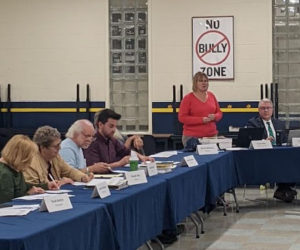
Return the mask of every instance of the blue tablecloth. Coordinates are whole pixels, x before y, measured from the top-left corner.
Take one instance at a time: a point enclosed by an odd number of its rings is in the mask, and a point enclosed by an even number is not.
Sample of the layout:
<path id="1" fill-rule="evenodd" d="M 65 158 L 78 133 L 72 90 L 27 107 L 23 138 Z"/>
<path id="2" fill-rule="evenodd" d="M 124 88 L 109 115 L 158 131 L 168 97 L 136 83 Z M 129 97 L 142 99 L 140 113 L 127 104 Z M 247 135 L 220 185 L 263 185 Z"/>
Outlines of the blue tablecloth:
<path id="1" fill-rule="evenodd" d="M 234 151 L 232 152 L 234 157 L 235 167 L 237 172 L 238 178 L 238 183 L 241 185 L 246 184 L 250 184 L 257 185 L 267 183 L 267 182 L 272 183 L 276 182 L 279 183 L 289 183 L 293 182 L 300 183 L 300 148 L 296 147 L 278 147 L 271 149 L 252 150 Z"/>
<path id="2" fill-rule="evenodd" d="M 190 168 L 186 166 L 184 167 L 178 167 L 171 172 L 164 174 L 160 174 L 158 177 L 166 180 L 167 184 L 167 194 L 166 199 L 167 205 L 164 220 L 164 228 L 169 229 L 174 228 L 176 224 L 180 222 L 192 213 L 196 211 L 205 206 L 205 200 L 207 181 L 207 164 L 199 164 L 198 166 Z M 181 153 L 166 159 L 168 160 L 181 161 L 184 156 L 190 155 L 190 153 Z M 167 160 L 161 158 L 160 160 Z"/>
<path id="3" fill-rule="evenodd" d="M 103 199 L 96 198 L 91 200 L 90 196 L 93 189 L 89 190 L 77 187 L 76 196 L 70 200 L 74 203 L 94 204 L 97 203 L 106 205 L 110 215 L 111 215 L 117 238 L 120 249 L 129 250 L 137 248 L 147 241 L 161 233 L 163 229 L 166 201 L 166 181 L 156 176 L 148 178 L 148 183 L 131 186 L 125 189 L 111 191 L 112 195 Z"/>
<path id="4" fill-rule="evenodd" d="M 92 189 L 87 189 L 83 187 L 65 186 L 74 190 L 75 197 L 70 198 L 75 209 L 52 213 L 34 211 L 25 217 L 0 217 L 0 249 L 25 250 L 47 249 L 51 250 L 62 249 L 117 249 L 128 250 L 135 249 L 148 240 L 156 236 L 164 229 L 174 228 L 175 225 L 193 212 L 203 207 L 213 206 L 217 198 L 227 190 L 243 184 L 260 184 L 268 182 L 300 182 L 300 148 L 276 148 L 272 149 L 223 152 L 216 155 L 201 156 L 194 154 L 199 166 L 190 168 L 186 167 L 178 167 L 168 174 L 162 174 L 148 178 L 148 183 L 136 185 L 122 190 L 112 190 L 112 195 L 103 199 L 98 198 L 90 199 Z M 181 161 L 183 157 L 193 153 L 180 153 L 165 160 Z"/>
<path id="5" fill-rule="evenodd" d="M 232 188 L 235 188 L 238 184 L 236 170 L 234 166 L 234 161 L 233 156 L 231 152 L 221 152 L 216 155 L 197 155 L 196 158 L 199 164 L 206 163 L 208 168 L 207 175 L 207 183 L 206 202 L 206 206 L 208 207 L 215 206 L 217 198 L 225 192 Z"/>
<path id="6" fill-rule="evenodd" d="M 53 213 L 34 211 L 23 217 L 0 217 L 0 250 L 8 250 L 58 250 L 65 249 L 80 250 L 85 249 L 89 250 L 112 249 L 118 249 L 114 230 L 112 224 L 111 218 L 104 204 L 91 204 L 88 206 L 84 204 L 73 203 L 73 209 L 56 212 Z M 18 204 L 27 202 L 14 202 Z"/>

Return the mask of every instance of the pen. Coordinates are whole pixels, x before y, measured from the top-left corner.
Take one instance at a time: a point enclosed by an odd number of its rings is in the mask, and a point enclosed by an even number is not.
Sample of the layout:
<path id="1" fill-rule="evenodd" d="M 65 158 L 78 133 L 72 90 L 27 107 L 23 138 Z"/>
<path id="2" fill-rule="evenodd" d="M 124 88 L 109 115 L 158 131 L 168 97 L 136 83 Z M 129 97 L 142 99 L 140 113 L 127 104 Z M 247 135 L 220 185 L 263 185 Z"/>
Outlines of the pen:
<path id="1" fill-rule="evenodd" d="M 49 176 L 51 180 L 52 181 L 57 184 L 54 178 L 53 178 L 52 174 L 49 173 Z M 59 189 L 61 188 L 57 185 L 57 188 Z"/>

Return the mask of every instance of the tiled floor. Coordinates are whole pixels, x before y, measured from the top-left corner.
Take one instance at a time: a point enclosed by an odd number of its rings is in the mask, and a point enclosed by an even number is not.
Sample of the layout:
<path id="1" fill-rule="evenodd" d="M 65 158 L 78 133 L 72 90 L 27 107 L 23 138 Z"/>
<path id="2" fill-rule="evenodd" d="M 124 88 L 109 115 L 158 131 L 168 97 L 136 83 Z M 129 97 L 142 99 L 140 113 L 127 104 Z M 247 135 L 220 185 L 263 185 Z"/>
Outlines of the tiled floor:
<path id="1" fill-rule="evenodd" d="M 232 196 L 226 193 L 226 199 L 229 203 L 227 216 L 223 216 L 223 208 L 218 208 L 208 215 L 201 214 L 204 218 L 204 227 L 205 233 L 200 235 L 198 239 L 195 236 L 195 227 L 188 219 L 185 223 L 185 232 L 179 236 L 177 241 L 171 245 L 166 246 L 166 250 L 196 250 L 207 249 L 211 250 L 222 249 L 262 249 L 281 250 L 286 249 L 293 250 L 300 249 L 300 200 L 296 200 L 291 203 L 286 203 L 273 199 L 273 189 L 265 190 L 260 190 L 257 188 L 247 188 L 244 196 L 244 188 L 236 189 L 240 208 L 240 213 L 235 212 Z M 150 243 L 154 250 L 161 248 L 155 243 Z M 141 250 L 147 249 L 146 245 L 138 249 Z"/>

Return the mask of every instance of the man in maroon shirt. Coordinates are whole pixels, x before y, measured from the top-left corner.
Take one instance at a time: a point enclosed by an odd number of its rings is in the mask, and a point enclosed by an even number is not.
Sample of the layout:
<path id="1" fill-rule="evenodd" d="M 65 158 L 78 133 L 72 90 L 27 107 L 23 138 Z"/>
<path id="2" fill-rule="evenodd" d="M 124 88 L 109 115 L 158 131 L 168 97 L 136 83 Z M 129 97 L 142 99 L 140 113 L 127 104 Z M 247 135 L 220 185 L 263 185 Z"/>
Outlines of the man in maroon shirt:
<path id="1" fill-rule="evenodd" d="M 118 121 L 122 116 L 110 109 L 105 109 L 96 113 L 94 119 L 94 125 L 97 130 L 93 141 L 89 147 L 84 151 L 84 155 L 88 166 L 98 162 L 104 162 L 109 163 L 107 168 L 111 168 L 123 166 L 129 163 L 130 149 L 127 148 L 116 139 L 114 137 Z M 154 159 L 138 154 L 137 155 L 141 161 L 152 160 Z"/>

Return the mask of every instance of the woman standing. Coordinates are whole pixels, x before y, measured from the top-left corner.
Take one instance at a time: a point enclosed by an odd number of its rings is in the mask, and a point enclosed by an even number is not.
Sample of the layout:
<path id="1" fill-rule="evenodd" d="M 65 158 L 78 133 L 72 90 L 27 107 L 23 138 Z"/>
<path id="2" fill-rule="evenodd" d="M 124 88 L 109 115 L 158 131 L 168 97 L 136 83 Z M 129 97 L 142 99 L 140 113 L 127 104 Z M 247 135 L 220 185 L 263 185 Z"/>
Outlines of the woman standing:
<path id="1" fill-rule="evenodd" d="M 199 72 L 194 75 L 193 80 L 193 91 L 185 96 L 181 102 L 179 113 L 178 117 L 180 122 L 183 123 L 183 131 L 182 142 L 185 147 L 187 140 L 193 137 L 201 138 L 204 137 L 212 137 L 217 135 L 218 133 L 216 126 L 216 122 L 222 119 L 222 113 L 216 98 L 212 92 L 208 91 L 208 79 L 207 75 L 201 72 Z"/>
<path id="2" fill-rule="evenodd" d="M 15 135 L 9 140 L 5 146 L 2 151 L 2 156 L 0 159 L 0 203 L 8 202 L 14 198 L 26 195 L 27 194 L 33 194 L 44 193 L 44 189 L 40 188 L 51 189 L 58 189 L 57 185 L 53 182 L 48 184 L 44 184 L 38 185 L 42 187 L 37 187 L 24 182 L 24 177 L 22 171 L 27 168 L 30 164 L 32 160 L 33 156 L 37 151 L 37 146 L 27 136 L 23 135 Z"/>

